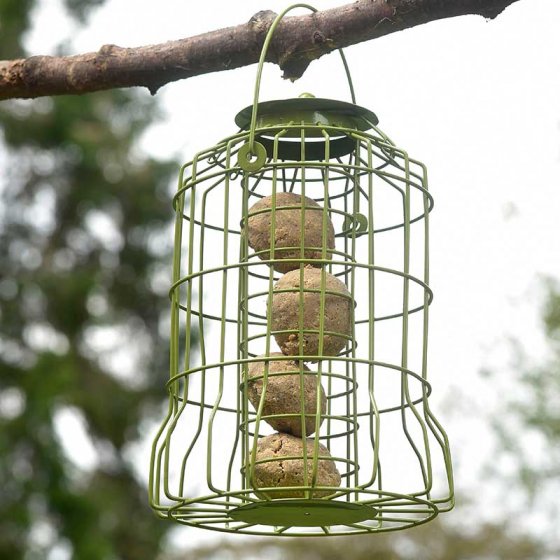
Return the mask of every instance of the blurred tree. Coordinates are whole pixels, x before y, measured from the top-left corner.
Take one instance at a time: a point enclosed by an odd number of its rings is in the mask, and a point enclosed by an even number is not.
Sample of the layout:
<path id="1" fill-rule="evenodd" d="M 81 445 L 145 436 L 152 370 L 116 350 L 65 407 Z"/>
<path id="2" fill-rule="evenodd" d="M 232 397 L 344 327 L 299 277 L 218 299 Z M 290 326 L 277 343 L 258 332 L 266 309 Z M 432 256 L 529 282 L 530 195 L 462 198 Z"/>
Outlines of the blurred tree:
<path id="1" fill-rule="evenodd" d="M 402 532 L 365 536 L 327 538 L 263 539 L 232 541 L 190 551 L 187 555 L 166 556 L 166 560 L 224 560 L 259 560 L 263 558 L 270 560 L 280 560 L 296 558 L 300 560 L 338 560 L 342 558 L 350 560 L 537 560 L 547 558 L 545 547 L 526 536 L 512 534 L 505 526 L 488 524 L 473 529 L 462 526 L 454 528 L 437 520 L 428 524 Z"/>
<path id="2" fill-rule="evenodd" d="M 115 91 L 90 96 L 46 98 L 37 102 L 5 102 L 0 105 L 1 148 L 0 221 L 0 558 L 7 560 L 49 558 L 52 551 L 81 560 L 155 558 L 168 525 L 157 521 L 148 507 L 146 486 L 137 480 L 130 450 L 150 415 L 159 410 L 167 366 L 167 342 L 161 338 L 167 330 L 166 316 L 169 275 L 171 210 L 169 188 L 178 164 L 153 160 L 138 152 L 136 141 L 156 114 L 155 103 L 144 94 Z M 0 4 L 0 59 L 25 55 L 24 39 L 40 0 L 3 0 Z M 83 21 L 100 0 L 65 0 L 69 13 Z M 84 454 L 88 444 L 94 451 L 88 459 Z"/>
<path id="3" fill-rule="evenodd" d="M 512 498 L 518 502 L 518 506 L 545 537 L 558 558 L 560 554 L 560 536 L 558 529 L 560 522 L 560 508 L 557 497 L 560 492 L 560 282 L 552 278 L 544 278 L 542 282 L 542 320 L 546 351 L 545 357 L 536 362 L 518 340 L 511 344 L 512 363 L 502 370 L 485 372 L 495 385 L 500 384 L 509 388 L 503 395 L 501 407 L 494 412 L 494 429 L 499 437 L 498 455 L 488 469 L 489 474 L 496 476 L 500 474 L 504 487 L 517 489 Z M 509 467 L 505 475 L 501 466 L 506 463 Z"/>

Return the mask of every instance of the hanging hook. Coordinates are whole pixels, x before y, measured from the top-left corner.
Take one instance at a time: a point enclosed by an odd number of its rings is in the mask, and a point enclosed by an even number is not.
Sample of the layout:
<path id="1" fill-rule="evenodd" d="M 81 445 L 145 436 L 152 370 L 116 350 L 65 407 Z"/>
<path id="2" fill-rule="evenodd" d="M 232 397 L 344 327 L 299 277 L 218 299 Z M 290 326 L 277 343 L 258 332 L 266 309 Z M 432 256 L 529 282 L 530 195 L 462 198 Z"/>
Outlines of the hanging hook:
<path id="1" fill-rule="evenodd" d="M 255 141 L 256 127 L 261 80 L 264 64 L 273 35 L 280 22 L 286 14 L 295 9 L 300 8 L 308 9 L 314 13 L 319 12 L 316 8 L 308 4 L 303 3 L 299 3 L 288 7 L 276 16 L 269 29 L 265 38 L 259 59 L 256 79 L 254 91 L 253 104 L 247 148 L 244 146 L 239 150 L 238 159 L 238 163 L 241 168 L 246 171 L 253 172 L 259 170 L 264 164 L 266 160 L 266 149 L 260 143 Z M 355 92 L 348 64 L 342 49 L 339 49 L 350 91 L 352 103 L 356 104 Z"/>

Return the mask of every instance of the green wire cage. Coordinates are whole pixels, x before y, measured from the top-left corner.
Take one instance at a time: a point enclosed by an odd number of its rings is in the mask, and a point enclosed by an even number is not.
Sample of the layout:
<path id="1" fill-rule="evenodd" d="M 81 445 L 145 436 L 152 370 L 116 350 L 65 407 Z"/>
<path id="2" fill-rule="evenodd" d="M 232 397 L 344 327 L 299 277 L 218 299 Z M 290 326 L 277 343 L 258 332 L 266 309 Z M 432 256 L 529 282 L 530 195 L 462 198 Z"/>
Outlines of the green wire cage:
<path id="1" fill-rule="evenodd" d="M 182 168 L 174 204 L 176 215 L 171 314 L 169 409 L 152 446 L 149 501 L 158 515 L 188 525 L 226 532 L 278 536 L 359 534 L 395 530 L 424 523 L 453 507 L 453 483 L 448 438 L 428 405 L 431 389 L 427 376 L 429 288 L 429 213 L 434 203 L 427 189 L 426 169 L 380 131 L 374 113 L 356 105 L 346 62 L 341 51 L 352 94 L 352 103 L 309 97 L 258 103 L 263 63 L 274 29 L 283 16 L 296 5 L 284 11 L 272 25 L 265 42 L 258 71 L 254 103 L 235 117 L 240 131 L 201 153 Z"/>

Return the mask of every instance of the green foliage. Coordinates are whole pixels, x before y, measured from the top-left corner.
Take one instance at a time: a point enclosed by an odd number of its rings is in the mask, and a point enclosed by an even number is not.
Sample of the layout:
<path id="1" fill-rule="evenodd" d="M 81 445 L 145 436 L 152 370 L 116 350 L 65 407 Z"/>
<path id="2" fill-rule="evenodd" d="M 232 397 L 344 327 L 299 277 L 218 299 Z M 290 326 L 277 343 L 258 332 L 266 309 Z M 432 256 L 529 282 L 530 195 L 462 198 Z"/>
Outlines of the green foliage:
<path id="1" fill-rule="evenodd" d="M 488 464 L 487 473 L 502 491 L 504 512 L 516 515 L 537 534 L 544 535 L 543 547 L 547 552 L 544 558 L 556 558 L 560 552 L 560 540 L 557 529 L 560 518 L 560 508 L 556 498 L 560 489 L 560 285 L 557 280 L 545 278 L 541 284 L 543 303 L 541 313 L 547 353 L 537 360 L 529 356 L 525 347 L 518 341 L 513 341 L 511 348 L 512 362 L 505 370 L 490 372 L 489 380 L 496 388 L 502 382 L 507 389 L 499 392 L 500 400 L 492 414 L 493 431 L 497 437 L 496 450 Z M 507 465 L 505 472 L 502 465 Z"/>
<path id="2" fill-rule="evenodd" d="M 22 36 L 29 26 L 30 10 L 34 3 L 34 0 L 3 0 L 0 4 L 0 59 L 4 60 L 21 57 L 24 53 L 22 42 Z"/>
<path id="3" fill-rule="evenodd" d="M 70 11 L 79 21 L 84 22 L 86 21 L 87 17 L 92 9 L 101 5 L 106 1 L 104 0 L 64 0 L 65 5 Z"/>
<path id="4" fill-rule="evenodd" d="M 555 350 L 559 355 L 560 353 L 560 285 L 558 281 L 553 279 L 547 278 L 544 283 L 546 291 L 546 302 L 543 317 L 546 335 L 555 346 Z"/>
<path id="5" fill-rule="evenodd" d="M 155 558 L 168 525 L 158 521 L 148 507 L 146 485 L 136 478 L 136 468 L 124 451 L 141 435 L 141 426 L 161 406 L 167 369 L 168 343 L 159 332 L 165 332 L 171 248 L 170 220 L 171 216 L 170 188 L 179 164 L 154 160 L 139 153 L 136 142 L 158 112 L 154 102 L 145 95 L 115 91 L 88 96 L 4 102 L 0 106 L 0 124 L 4 147 L 0 210 L 0 475 L 2 483 L 0 506 L 0 559 L 45 558 L 55 546 L 63 546 L 80 560 Z M 30 0 L 11 0 L 0 3 L 2 57 L 24 55 L 22 43 L 35 3 Z M 74 463 L 79 436 L 59 424 L 62 410 L 83 419 L 87 436 L 96 450 L 97 460 L 85 470 Z M 101 1 L 67 1 L 75 15 L 83 17 Z"/>
<path id="6" fill-rule="evenodd" d="M 538 437 L 546 448 L 546 453 L 537 459 L 521 438 L 514 438 L 517 444 L 512 446 L 520 464 L 520 473 L 533 490 L 532 495 L 546 482 L 555 483 L 560 488 L 560 415 L 560 284 L 556 281 L 549 278 L 543 282 L 544 290 L 543 325 L 549 348 L 549 355 L 543 364 L 534 364 L 522 354 L 519 358 L 517 366 L 521 374 L 522 392 L 523 398 L 508 398 L 511 414 L 533 434 L 532 442 Z"/>

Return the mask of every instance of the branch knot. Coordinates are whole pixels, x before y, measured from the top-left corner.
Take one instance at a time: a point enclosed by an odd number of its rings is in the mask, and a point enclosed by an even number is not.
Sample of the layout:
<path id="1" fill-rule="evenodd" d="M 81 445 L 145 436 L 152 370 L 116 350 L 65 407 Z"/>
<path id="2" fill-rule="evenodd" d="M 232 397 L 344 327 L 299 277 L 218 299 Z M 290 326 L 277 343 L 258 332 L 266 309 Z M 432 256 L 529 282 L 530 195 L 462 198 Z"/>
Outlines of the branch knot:
<path id="1" fill-rule="evenodd" d="M 258 35 L 265 34 L 267 33 L 269 29 L 277 15 L 276 13 L 270 10 L 264 10 L 258 12 L 251 17 L 249 21 L 249 24 Z"/>
<path id="2" fill-rule="evenodd" d="M 313 43 L 317 44 L 318 45 L 323 44 L 325 41 L 325 37 L 323 33 L 318 30 L 316 30 L 313 34 Z"/>

